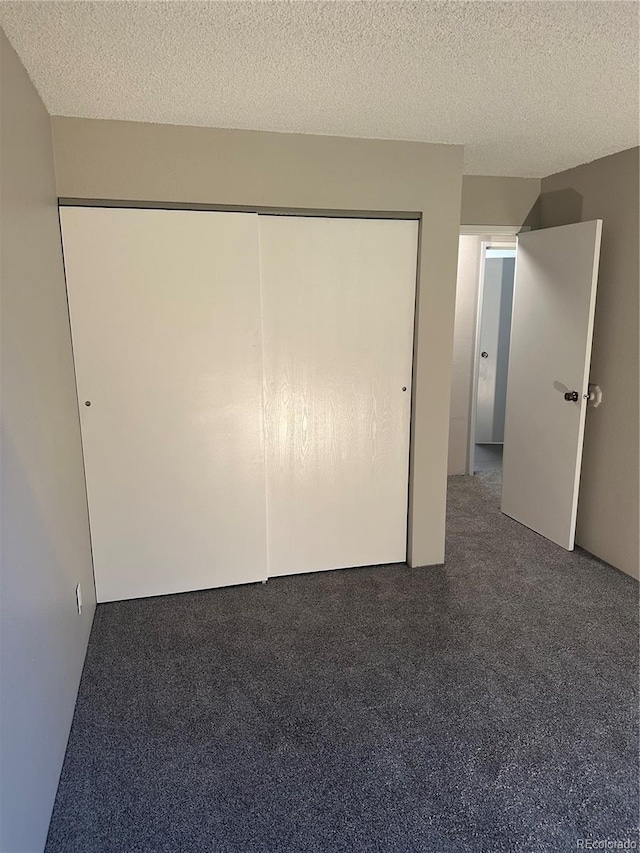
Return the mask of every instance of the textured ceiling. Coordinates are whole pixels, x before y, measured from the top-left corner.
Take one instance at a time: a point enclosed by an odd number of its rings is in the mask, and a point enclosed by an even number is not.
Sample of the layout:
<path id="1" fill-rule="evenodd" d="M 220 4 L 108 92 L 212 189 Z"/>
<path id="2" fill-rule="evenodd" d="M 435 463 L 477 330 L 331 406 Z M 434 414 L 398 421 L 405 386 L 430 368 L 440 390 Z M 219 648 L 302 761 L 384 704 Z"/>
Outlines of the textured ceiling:
<path id="1" fill-rule="evenodd" d="M 638 144 L 638 2 L 628 2 L 425 2 L 195 2 L 32 2 L 0 2 L 0 22 L 23 61 L 51 114 L 152 122 L 465 144 L 466 173 L 540 177 Z"/>

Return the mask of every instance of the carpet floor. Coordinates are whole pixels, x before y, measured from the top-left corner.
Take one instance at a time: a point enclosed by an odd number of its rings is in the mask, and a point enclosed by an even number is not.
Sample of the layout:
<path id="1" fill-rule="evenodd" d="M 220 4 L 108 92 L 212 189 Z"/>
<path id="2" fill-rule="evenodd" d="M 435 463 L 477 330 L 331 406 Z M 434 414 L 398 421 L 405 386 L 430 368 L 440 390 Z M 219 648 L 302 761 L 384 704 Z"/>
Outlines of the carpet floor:
<path id="1" fill-rule="evenodd" d="M 46 849 L 47 853 L 316 853 L 347 851 L 386 853 L 515 853 L 576 851 L 581 840 L 638 838 L 638 586 L 635 581 L 578 549 L 570 554 L 500 514 L 497 473 L 450 479 L 447 566 L 414 570 L 399 565 L 276 578 L 265 584 L 100 605 L 97 610 Z"/>

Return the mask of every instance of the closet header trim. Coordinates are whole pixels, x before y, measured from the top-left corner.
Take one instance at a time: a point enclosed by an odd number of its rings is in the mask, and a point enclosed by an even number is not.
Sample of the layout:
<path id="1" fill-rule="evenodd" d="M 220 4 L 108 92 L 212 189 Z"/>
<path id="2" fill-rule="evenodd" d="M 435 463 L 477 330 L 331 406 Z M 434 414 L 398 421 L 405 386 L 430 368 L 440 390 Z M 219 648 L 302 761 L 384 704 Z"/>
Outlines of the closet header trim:
<path id="1" fill-rule="evenodd" d="M 73 198 L 62 197 L 58 199 L 59 207 L 71 206 L 76 207 L 147 209 L 184 210 L 224 212 L 256 213 L 266 215 L 299 216 L 337 218 L 361 218 L 383 219 L 420 220 L 422 215 L 418 212 L 405 211 L 337 210 L 293 208 L 283 208 L 260 206 L 230 205 L 153 201 Z"/>

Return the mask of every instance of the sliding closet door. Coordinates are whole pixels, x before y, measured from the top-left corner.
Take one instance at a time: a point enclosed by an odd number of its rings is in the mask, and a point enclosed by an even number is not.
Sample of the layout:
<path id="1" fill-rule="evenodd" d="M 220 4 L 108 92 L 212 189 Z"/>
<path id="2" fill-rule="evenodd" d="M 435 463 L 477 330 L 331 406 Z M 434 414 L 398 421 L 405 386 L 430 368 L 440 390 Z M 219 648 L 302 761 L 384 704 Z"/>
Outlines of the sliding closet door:
<path id="1" fill-rule="evenodd" d="M 263 311 L 269 572 L 270 576 L 406 560 L 410 404 L 418 222 L 404 221 L 259 216 Z"/>
<path id="2" fill-rule="evenodd" d="M 79 399 L 98 601 L 106 601 L 251 582 L 266 578 L 266 546 L 262 366 L 257 216 L 249 214 L 155 210 L 62 208 L 61 218 Z"/>

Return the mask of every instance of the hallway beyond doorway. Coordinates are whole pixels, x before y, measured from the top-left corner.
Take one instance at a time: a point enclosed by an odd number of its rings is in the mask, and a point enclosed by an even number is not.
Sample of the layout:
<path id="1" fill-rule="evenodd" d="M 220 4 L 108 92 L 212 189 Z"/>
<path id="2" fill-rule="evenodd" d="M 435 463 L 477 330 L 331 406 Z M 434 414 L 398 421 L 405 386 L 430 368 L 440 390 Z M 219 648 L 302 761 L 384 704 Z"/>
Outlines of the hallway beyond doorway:
<path id="1" fill-rule="evenodd" d="M 474 453 L 474 473 L 479 472 L 493 470 L 502 470 L 503 444 L 475 444 Z"/>

